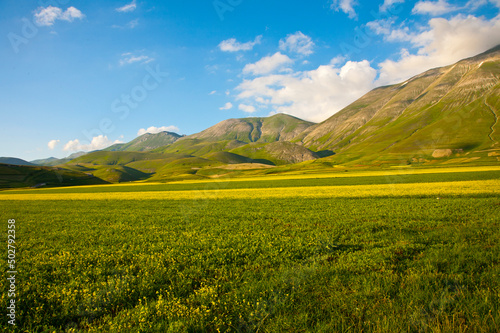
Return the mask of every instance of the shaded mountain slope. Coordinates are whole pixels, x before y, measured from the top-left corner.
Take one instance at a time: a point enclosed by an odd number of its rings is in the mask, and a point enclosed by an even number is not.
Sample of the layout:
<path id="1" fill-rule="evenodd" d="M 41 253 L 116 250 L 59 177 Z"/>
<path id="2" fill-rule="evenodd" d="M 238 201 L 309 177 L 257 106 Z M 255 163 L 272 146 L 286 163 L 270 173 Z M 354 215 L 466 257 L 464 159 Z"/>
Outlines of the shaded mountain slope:
<path id="1" fill-rule="evenodd" d="M 36 186 L 62 186 L 85 185 L 105 184 L 107 182 L 95 176 L 83 172 L 59 168 L 36 166 L 24 166 L 0 164 L 0 188 L 10 188 Z"/>
<path id="2" fill-rule="evenodd" d="M 253 143 L 231 150 L 231 152 L 242 156 L 245 156 L 254 160 L 259 163 L 279 165 L 297 163 L 316 159 L 320 157 L 319 155 L 304 147 L 290 142 L 280 141 L 281 142 L 265 143 Z"/>

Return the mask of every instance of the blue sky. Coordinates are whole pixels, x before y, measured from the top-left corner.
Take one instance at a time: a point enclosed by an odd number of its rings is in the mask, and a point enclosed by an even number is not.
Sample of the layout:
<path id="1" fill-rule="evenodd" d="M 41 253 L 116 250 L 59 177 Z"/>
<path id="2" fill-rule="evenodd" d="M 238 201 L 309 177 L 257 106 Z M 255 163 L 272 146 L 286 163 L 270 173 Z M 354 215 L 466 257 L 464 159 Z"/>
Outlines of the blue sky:
<path id="1" fill-rule="evenodd" d="M 293 1 L 231 0 L 155 1 L 1 0 L 0 5 L 0 156 L 11 156 L 30 160 L 52 156 L 63 157 L 77 151 L 101 149 L 115 142 L 127 142 L 144 133 L 168 130 L 183 134 L 196 133 L 225 119 L 253 116 L 267 116 L 281 111 L 316 123 L 324 120 L 377 86 L 405 81 L 412 76 L 430 68 L 451 64 L 500 44 L 500 0 L 449 1 L 445 0 L 414 1 L 406 0 L 337 0 Z"/>

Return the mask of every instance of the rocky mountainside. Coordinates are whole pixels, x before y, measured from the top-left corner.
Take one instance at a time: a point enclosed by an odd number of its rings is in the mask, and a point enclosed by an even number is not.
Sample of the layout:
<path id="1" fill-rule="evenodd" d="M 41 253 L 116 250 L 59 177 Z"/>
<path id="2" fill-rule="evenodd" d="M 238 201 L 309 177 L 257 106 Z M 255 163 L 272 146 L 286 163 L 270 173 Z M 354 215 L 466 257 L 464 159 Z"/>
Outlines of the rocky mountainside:
<path id="1" fill-rule="evenodd" d="M 463 60 L 451 66 L 433 69 L 414 77 L 403 83 L 375 89 L 322 123 L 310 127 L 294 139 L 312 150 L 331 149 L 339 155 L 349 155 L 348 159 L 375 159 L 381 156 L 387 158 L 398 155 L 407 157 L 448 155 L 466 153 L 475 150 L 499 148 L 500 132 L 498 121 L 500 105 L 500 46 L 478 56 Z"/>

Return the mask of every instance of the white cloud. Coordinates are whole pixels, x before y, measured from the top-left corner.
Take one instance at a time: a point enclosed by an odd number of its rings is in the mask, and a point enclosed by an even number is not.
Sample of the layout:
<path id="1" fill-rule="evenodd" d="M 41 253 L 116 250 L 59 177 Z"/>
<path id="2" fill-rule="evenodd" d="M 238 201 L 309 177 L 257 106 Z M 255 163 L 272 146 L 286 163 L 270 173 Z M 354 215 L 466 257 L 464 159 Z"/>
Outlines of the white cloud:
<path id="1" fill-rule="evenodd" d="M 280 40 L 279 46 L 282 51 L 289 51 L 303 55 L 307 56 L 313 53 L 313 48 L 315 44 L 309 36 L 303 34 L 303 33 L 299 31 L 295 33 L 288 35 L 285 40 Z"/>
<path id="2" fill-rule="evenodd" d="M 209 95 L 213 95 L 217 93 L 217 92 L 218 91 L 214 90 L 210 92 Z"/>
<path id="3" fill-rule="evenodd" d="M 354 9 L 354 6 L 358 4 L 357 3 L 356 0 L 333 0 L 330 8 L 336 11 L 342 11 L 347 14 L 352 19 L 357 18 L 357 15 Z"/>
<path id="4" fill-rule="evenodd" d="M 489 1 L 487 0 L 471 0 L 466 3 L 465 8 L 472 10 L 476 10 L 481 7 L 488 4 Z M 496 0 L 499 2 L 500 4 L 500 0 Z M 491 1 L 494 2 L 495 0 Z"/>
<path id="5" fill-rule="evenodd" d="M 381 12 L 385 12 L 392 6 L 397 3 L 404 3 L 405 0 L 384 0 L 384 3 L 380 6 L 380 10 Z"/>
<path id="6" fill-rule="evenodd" d="M 70 7 L 64 11 L 60 8 L 52 6 L 49 6 L 45 8 L 41 7 L 36 10 L 34 16 L 35 22 L 39 26 L 52 26 L 56 20 L 62 20 L 66 21 L 71 22 L 75 19 L 82 19 L 86 16 L 82 12 L 74 7 Z"/>
<path id="7" fill-rule="evenodd" d="M 243 73 L 247 74 L 250 73 L 256 75 L 268 74 L 278 69 L 282 69 L 286 65 L 294 62 L 287 56 L 279 52 L 278 52 L 271 56 L 265 57 L 255 63 L 246 65 L 243 70 Z"/>
<path id="8" fill-rule="evenodd" d="M 346 58 L 347 57 L 342 56 L 338 56 L 333 58 L 332 58 L 330 62 L 330 65 L 335 66 L 339 65 L 344 62 L 345 62 Z"/>
<path id="9" fill-rule="evenodd" d="M 237 98 L 251 104 L 255 103 L 266 104 L 271 108 L 270 112 L 281 112 L 293 115 L 303 119 L 321 122 L 375 87 L 374 83 L 377 73 L 366 60 L 359 62 L 347 62 L 341 69 L 331 65 L 321 66 L 314 70 L 283 75 L 270 75 L 256 78 L 252 80 L 244 80 L 237 88 L 240 92 Z"/>
<path id="10" fill-rule="evenodd" d="M 135 55 L 129 52 L 127 53 L 123 53 L 121 56 L 123 57 L 119 61 L 120 66 L 128 65 L 134 63 L 141 62 L 141 64 L 146 64 L 151 62 L 155 60 L 155 59 L 145 55 Z"/>
<path id="11" fill-rule="evenodd" d="M 117 10 L 115 11 L 120 12 L 132 12 L 137 8 L 136 1 L 137 0 L 133 0 L 131 3 L 115 9 Z"/>
<path id="12" fill-rule="evenodd" d="M 235 38 L 228 39 L 223 41 L 218 45 L 221 51 L 228 52 L 248 51 L 253 49 L 254 46 L 261 43 L 262 37 L 262 35 L 260 35 L 256 37 L 254 41 L 243 43 L 238 42 Z"/>
<path id="13" fill-rule="evenodd" d="M 109 140 L 107 136 L 100 135 L 93 138 L 90 144 L 82 144 L 78 139 L 72 140 L 65 144 L 63 151 L 91 151 L 103 149 L 115 144 L 119 143 L 123 143 L 122 141 L 118 140 L 113 141 Z"/>
<path id="14" fill-rule="evenodd" d="M 142 128 L 138 131 L 137 136 L 139 136 L 143 135 L 147 133 L 151 134 L 155 134 L 163 132 L 173 132 L 177 133 L 179 132 L 179 128 L 175 126 L 168 126 L 156 127 L 152 126 L 146 129 Z"/>
<path id="15" fill-rule="evenodd" d="M 222 107 L 218 109 L 223 110 L 228 110 L 232 108 L 233 108 L 233 104 L 229 102 L 228 102 Z"/>
<path id="16" fill-rule="evenodd" d="M 48 148 L 51 150 L 55 149 L 55 148 L 58 144 L 61 141 L 59 140 L 52 140 L 48 142 Z"/>
<path id="17" fill-rule="evenodd" d="M 385 41 L 393 42 L 402 41 L 411 41 L 416 35 L 411 34 L 408 27 L 402 27 L 394 28 L 393 26 L 395 22 L 394 19 L 386 19 L 384 20 L 380 20 L 368 22 L 366 26 L 379 35 L 383 35 Z"/>
<path id="18" fill-rule="evenodd" d="M 436 1 L 419 1 L 415 6 L 412 11 L 413 14 L 425 14 L 434 16 L 438 16 L 444 14 L 449 13 L 458 9 L 457 7 L 451 5 L 445 0 L 440 0 Z"/>
<path id="19" fill-rule="evenodd" d="M 238 108 L 240 110 L 248 113 L 252 113 L 256 112 L 256 108 L 253 106 L 244 104 L 240 104 Z"/>
<path id="20" fill-rule="evenodd" d="M 412 54 L 407 50 L 402 51 L 397 61 L 387 60 L 380 64 L 380 84 L 387 84 L 400 82 L 431 68 L 444 66 L 452 64 L 462 59 L 476 55 L 500 44 L 500 15 L 491 20 L 481 17 L 458 15 L 450 19 L 434 18 L 429 21 L 429 29 L 417 34 L 413 35 L 410 42 L 419 50 Z"/>
<path id="21" fill-rule="evenodd" d="M 62 20 L 65 20 L 71 22 L 75 19 L 78 18 L 78 19 L 82 19 L 84 16 L 82 12 L 74 7 L 70 7 L 64 12 L 62 12 L 61 17 Z"/>

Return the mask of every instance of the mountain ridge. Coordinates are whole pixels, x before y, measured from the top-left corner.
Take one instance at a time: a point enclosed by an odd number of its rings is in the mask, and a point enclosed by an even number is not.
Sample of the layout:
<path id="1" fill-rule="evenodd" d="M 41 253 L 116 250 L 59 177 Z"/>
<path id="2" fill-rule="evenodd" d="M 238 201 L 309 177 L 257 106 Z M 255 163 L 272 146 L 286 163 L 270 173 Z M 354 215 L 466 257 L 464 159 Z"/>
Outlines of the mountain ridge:
<path id="1" fill-rule="evenodd" d="M 468 58 L 448 66 L 431 69 L 399 84 L 376 88 L 323 122 L 314 126 L 295 139 L 312 150 L 323 149 L 333 149 L 337 154 L 367 151 L 366 141 L 371 141 L 373 153 L 396 152 L 407 152 L 408 157 L 413 154 L 431 156 L 434 149 L 450 149 L 470 151 L 475 147 L 492 148 L 486 141 L 486 127 L 495 134 L 490 128 L 496 129 L 498 110 L 498 101 L 500 77 L 500 45 L 477 56 Z M 480 125 L 465 122 L 474 115 Z M 488 112 L 484 112 L 488 103 L 491 107 Z M 447 126 L 450 122 L 454 122 L 453 126 Z"/>

